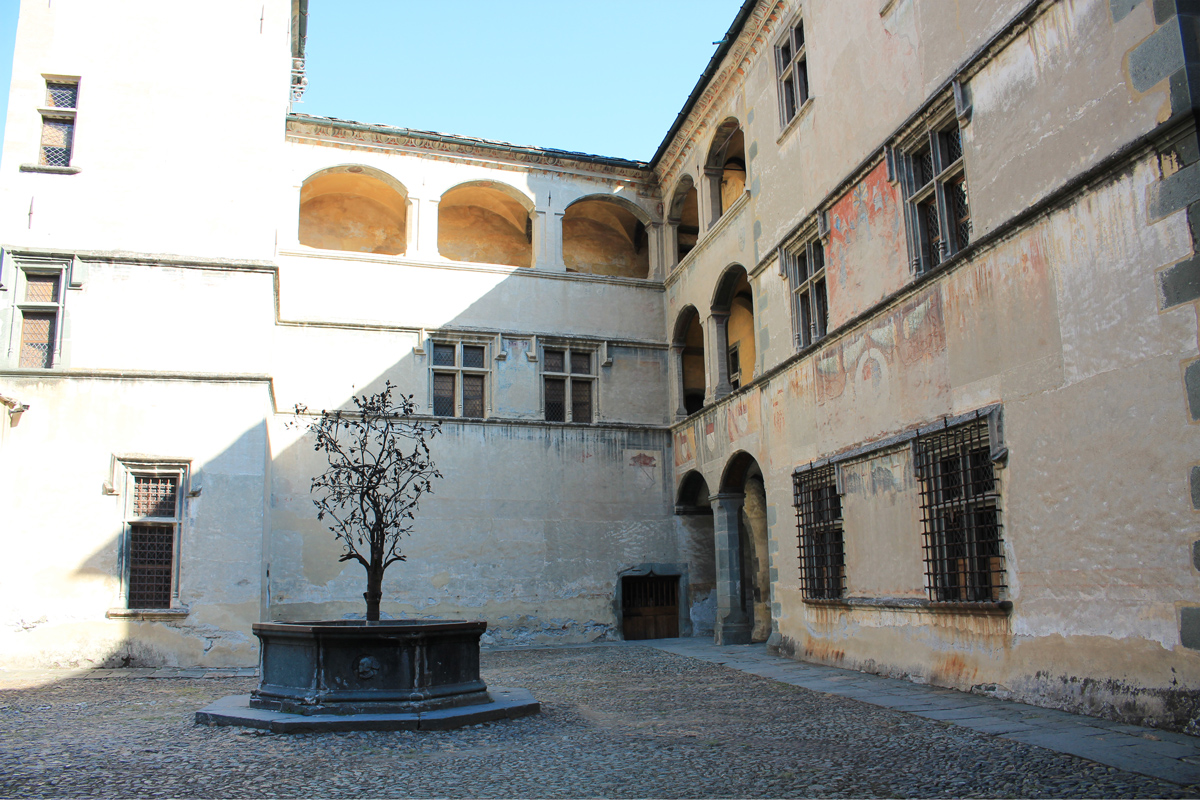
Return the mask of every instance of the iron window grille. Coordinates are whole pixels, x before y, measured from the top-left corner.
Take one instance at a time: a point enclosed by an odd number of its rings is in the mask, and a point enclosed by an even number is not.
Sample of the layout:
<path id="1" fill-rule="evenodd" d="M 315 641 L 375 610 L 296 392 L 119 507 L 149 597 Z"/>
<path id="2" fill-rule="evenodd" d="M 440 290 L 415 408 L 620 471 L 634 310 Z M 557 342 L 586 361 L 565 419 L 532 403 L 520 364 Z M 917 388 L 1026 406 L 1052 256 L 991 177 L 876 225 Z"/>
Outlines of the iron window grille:
<path id="1" fill-rule="evenodd" d="M 801 588 L 805 599 L 836 599 L 845 596 L 845 562 L 842 507 L 836 479 L 836 466 L 828 465 L 794 475 L 794 501 L 798 520 Z"/>
<path id="2" fill-rule="evenodd" d="M 19 290 L 18 310 L 21 322 L 20 347 L 17 366 L 27 368 L 50 368 L 58 364 L 60 349 L 64 283 L 64 272 L 60 269 L 52 271 L 20 270 L 23 285 Z"/>
<path id="3" fill-rule="evenodd" d="M 562 348 L 544 348 L 542 352 L 543 392 L 543 409 L 546 421 L 563 422 L 591 423 L 594 417 L 595 369 L 595 353 L 590 349 L 566 347 Z"/>
<path id="4" fill-rule="evenodd" d="M 919 274 L 931 270 L 966 247 L 970 243 L 972 229 L 961 130 L 956 119 L 921 133 L 917 142 L 907 149 L 902 160 L 902 182 L 906 203 L 906 219 L 913 270 Z"/>
<path id="5" fill-rule="evenodd" d="M 916 439 L 916 465 L 921 484 L 921 500 L 926 586 L 930 601 L 953 602 L 997 602 L 1003 599 L 1007 587 L 1003 548 L 1000 501 L 992 458 L 988 424 L 986 417 Z"/>
<path id="6" fill-rule="evenodd" d="M 124 509 L 125 531 L 124 605 L 129 609 L 148 610 L 168 609 L 178 605 L 179 592 L 178 575 L 180 532 L 183 517 L 187 483 L 186 468 L 180 465 L 157 466 L 156 465 L 126 465 Z"/>
<path id="7" fill-rule="evenodd" d="M 793 329 L 796 349 L 803 349 L 824 337 L 828 331 L 828 297 L 826 277 L 824 244 L 816 237 L 797 246 L 782 250 L 783 268 L 789 283 Z"/>
<path id="8" fill-rule="evenodd" d="M 48 79 L 46 83 L 45 105 L 40 109 L 42 121 L 38 163 L 43 166 L 68 167 L 71 161 L 75 131 L 76 111 L 78 100 L 78 82 L 59 79 L 52 80 Z"/>
<path id="9" fill-rule="evenodd" d="M 784 37 L 775 47 L 775 54 L 781 123 L 785 127 L 794 119 L 799 111 L 809 99 L 809 88 L 803 20 L 799 20 L 791 26 Z"/>
<path id="10" fill-rule="evenodd" d="M 465 342 L 434 342 L 432 346 L 432 411 L 435 416 L 473 418 L 485 418 L 487 410 L 488 345 Z"/>

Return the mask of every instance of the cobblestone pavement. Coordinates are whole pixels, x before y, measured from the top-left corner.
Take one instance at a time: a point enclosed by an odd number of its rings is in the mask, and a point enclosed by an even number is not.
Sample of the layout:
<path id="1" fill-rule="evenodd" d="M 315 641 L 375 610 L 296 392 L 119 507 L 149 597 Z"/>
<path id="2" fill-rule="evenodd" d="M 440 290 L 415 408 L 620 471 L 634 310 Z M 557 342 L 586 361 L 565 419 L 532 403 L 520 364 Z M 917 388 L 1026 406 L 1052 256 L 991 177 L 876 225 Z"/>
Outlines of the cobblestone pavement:
<path id="1" fill-rule="evenodd" d="M 809 689 L 654 648 L 618 645 L 484 652 L 483 677 L 490 684 L 529 688 L 544 706 L 540 716 L 454 731 L 275 735 L 234 728 L 195 726 L 193 712 L 219 697 L 249 692 L 253 678 L 122 679 L 116 675 L 70 674 L 46 685 L 21 687 L 9 679 L 0 690 L 0 796 L 29 797 L 123 796 L 206 797 L 212 796 L 675 797 L 851 796 L 856 797 L 1195 797 L 1200 787 L 1186 787 L 964 727 Z"/>

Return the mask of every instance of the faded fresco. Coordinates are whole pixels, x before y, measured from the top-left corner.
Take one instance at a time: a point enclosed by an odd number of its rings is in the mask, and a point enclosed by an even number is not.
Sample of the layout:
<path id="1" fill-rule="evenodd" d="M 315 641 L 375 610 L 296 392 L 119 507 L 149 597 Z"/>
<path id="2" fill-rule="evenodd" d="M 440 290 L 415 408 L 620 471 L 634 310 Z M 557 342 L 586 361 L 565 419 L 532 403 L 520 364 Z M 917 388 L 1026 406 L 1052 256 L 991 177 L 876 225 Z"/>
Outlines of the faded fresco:
<path id="1" fill-rule="evenodd" d="M 828 211 L 830 232 L 826 245 L 826 270 L 829 298 L 829 326 L 832 330 L 896 291 L 908 280 L 909 272 L 904 256 L 906 250 L 903 216 L 898 187 L 887 180 L 886 165 L 882 162 Z"/>
<path id="2" fill-rule="evenodd" d="M 902 427 L 913 422 L 935 418 L 949 409 L 949 378 L 945 355 L 946 337 L 940 289 L 934 287 L 923 292 L 861 329 L 848 335 L 819 353 L 816 360 L 816 391 L 822 447 L 834 450 Z"/>

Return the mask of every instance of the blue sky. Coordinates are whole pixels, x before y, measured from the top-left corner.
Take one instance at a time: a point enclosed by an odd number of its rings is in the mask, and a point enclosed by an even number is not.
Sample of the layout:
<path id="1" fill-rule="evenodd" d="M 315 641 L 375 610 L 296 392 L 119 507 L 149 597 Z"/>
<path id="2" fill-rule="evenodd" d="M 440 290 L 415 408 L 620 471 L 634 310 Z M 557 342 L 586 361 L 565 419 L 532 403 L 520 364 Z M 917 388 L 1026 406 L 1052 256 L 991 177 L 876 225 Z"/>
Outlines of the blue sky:
<path id="1" fill-rule="evenodd" d="M 310 0 L 308 63 L 309 90 L 295 112 L 458 134 L 642 160 L 650 159 L 741 6 L 740 0 L 468 0 L 450 6 L 419 0 Z M 0 107 L 6 108 L 19 0 L 0 0 Z"/>

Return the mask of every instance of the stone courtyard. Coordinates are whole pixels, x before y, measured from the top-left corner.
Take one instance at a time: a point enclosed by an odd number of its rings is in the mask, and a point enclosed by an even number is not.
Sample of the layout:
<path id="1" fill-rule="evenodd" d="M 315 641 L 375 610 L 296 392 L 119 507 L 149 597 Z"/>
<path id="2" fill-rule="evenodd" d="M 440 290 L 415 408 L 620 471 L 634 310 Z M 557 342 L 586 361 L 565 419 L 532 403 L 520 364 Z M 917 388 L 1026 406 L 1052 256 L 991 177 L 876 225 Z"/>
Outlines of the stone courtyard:
<path id="1" fill-rule="evenodd" d="M 1200 769 L 1194 738 L 778 659 L 759 647 L 720 648 L 695 640 L 662 640 L 650 643 L 484 651 L 482 676 L 491 685 L 528 687 L 543 704 L 540 716 L 447 732 L 283 734 L 193 724 L 194 711 L 222 696 L 247 693 L 256 683 L 249 671 L 125 670 L 82 672 L 0 673 L 0 797 L 292 797 L 795 797 L 1180 797 L 1200 795 L 1195 776 Z"/>

